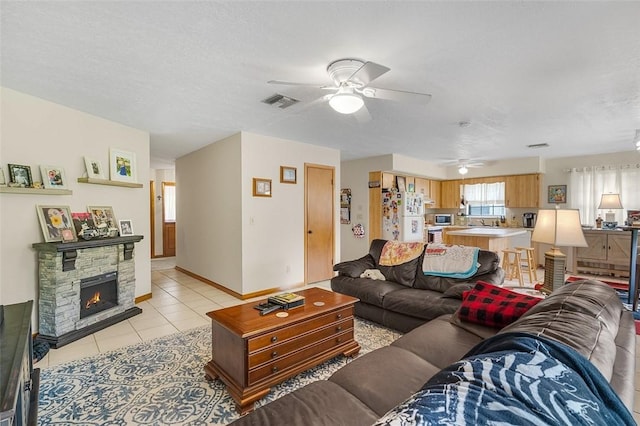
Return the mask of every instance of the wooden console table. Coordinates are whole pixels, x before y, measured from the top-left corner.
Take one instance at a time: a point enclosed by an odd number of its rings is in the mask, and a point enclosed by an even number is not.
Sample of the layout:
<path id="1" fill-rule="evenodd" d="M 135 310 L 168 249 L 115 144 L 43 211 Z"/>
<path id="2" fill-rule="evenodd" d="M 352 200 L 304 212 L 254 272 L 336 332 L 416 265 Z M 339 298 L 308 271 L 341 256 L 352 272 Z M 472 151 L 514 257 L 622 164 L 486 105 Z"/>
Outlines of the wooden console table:
<path id="1" fill-rule="evenodd" d="M 354 322 L 353 311 L 356 298 L 318 288 L 313 288 L 295 292 L 305 297 L 305 305 L 286 311 L 276 311 L 263 316 L 253 307 L 261 301 L 243 304 L 206 313 L 212 320 L 212 360 L 203 367 L 207 378 L 212 380 L 218 378 L 225 383 L 241 414 L 252 410 L 254 402 L 269 393 L 271 387 L 301 372 L 339 355 L 352 356 L 359 352 L 360 346 L 354 339 Z M 287 312 L 289 316 L 282 318 L 275 315 L 280 312 Z"/>

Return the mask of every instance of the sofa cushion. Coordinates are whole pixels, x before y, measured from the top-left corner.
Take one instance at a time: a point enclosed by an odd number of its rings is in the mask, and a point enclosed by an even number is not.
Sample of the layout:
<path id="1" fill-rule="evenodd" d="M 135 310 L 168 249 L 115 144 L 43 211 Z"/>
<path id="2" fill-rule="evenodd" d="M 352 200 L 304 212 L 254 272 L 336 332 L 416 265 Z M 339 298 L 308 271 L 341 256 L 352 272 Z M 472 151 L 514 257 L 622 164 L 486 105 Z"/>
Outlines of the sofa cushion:
<path id="1" fill-rule="evenodd" d="M 615 290 L 605 284 L 595 280 L 583 280 L 564 285 L 530 310 L 517 321 L 499 332 L 524 332 L 543 336 L 566 344 L 579 352 L 593 363 L 609 381 L 612 377 L 613 370 L 617 355 L 616 340 L 622 315 L 626 312 Z"/>
<path id="2" fill-rule="evenodd" d="M 293 392 L 281 397 L 238 419 L 230 424 L 236 426 L 292 425 L 327 426 L 341 425 L 345 426 L 360 425 L 364 426 L 372 424 L 380 416 L 368 408 L 365 404 L 346 390 L 333 382 L 321 380 L 309 384 Z"/>
<path id="3" fill-rule="evenodd" d="M 383 306 L 383 300 L 388 293 L 402 289 L 406 289 L 406 287 L 393 281 L 372 280 L 368 278 L 353 278 L 345 276 L 332 277 L 331 284 L 331 290 L 360 299 L 361 302 L 381 307 Z"/>
<path id="4" fill-rule="evenodd" d="M 334 265 L 333 270 L 338 272 L 339 275 L 348 276 L 348 277 L 357 278 L 366 270 L 375 268 L 375 262 L 371 255 L 367 254 L 361 258 L 355 260 L 342 262 Z"/>
<path id="5" fill-rule="evenodd" d="M 357 358 L 333 374 L 328 380 L 339 385 L 360 400 L 380 416 L 401 402 L 420 389 L 428 379 L 441 369 L 426 361 L 413 353 L 399 347 L 387 346 Z M 283 424 L 297 424 L 295 423 L 279 423 Z"/>
<path id="6" fill-rule="evenodd" d="M 478 260 L 479 266 L 474 276 L 464 279 L 458 279 L 447 277 L 424 275 L 420 269 L 413 287 L 418 288 L 438 291 L 442 293 L 454 285 L 462 283 L 471 283 L 475 284 L 478 280 L 483 280 L 498 285 L 503 283 L 504 279 L 504 271 L 499 266 L 499 258 L 496 252 L 481 249 L 478 254 Z"/>
<path id="7" fill-rule="evenodd" d="M 464 293 L 473 289 L 476 283 L 461 283 L 459 284 L 455 284 L 450 287 L 443 292 L 442 297 L 447 297 L 454 298 L 462 300 L 463 298 L 463 293 Z"/>
<path id="8" fill-rule="evenodd" d="M 430 320 L 439 316 L 446 314 L 450 314 L 456 311 L 460 305 L 461 301 L 457 299 L 442 297 L 442 293 L 428 290 L 424 290 L 412 288 L 404 288 L 386 294 L 384 298 L 382 307 L 386 310 L 396 312 L 426 320 Z"/>
<path id="9" fill-rule="evenodd" d="M 388 281 L 393 281 L 408 287 L 413 286 L 415 282 L 417 273 L 422 261 L 422 256 L 419 257 L 399 265 L 391 266 L 384 266 L 379 264 L 381 253 L 388 240 L 374 239 L 371 243 L 369 253 L 376 265 L 372 269 L 379 269 Z"/>
<path id="10" fill-rule="evenodd" d="M 461 320 L 480 324 L 493 327 L 501 328 L 512 323 L 519 318 L 532 307 L 543 299 L 519 293 L 480 281 L 476 285 L 463 300 L 457 314 Z"/>
<path id="11" fill-rule="evenodd" d="M 477 335 L 472 333 L 464 329 L 453 325 L 449 319 L 455 315 L 447 314 L 434 319 L 416 328 L 394 341 L 390 346 L 396 346 L 412 352 L 431 363 L 439 368 L 443 368 L 461 358 L 472 348 L 483 339 Z M 497 333 L 494 328 L 493 334 Z"/>

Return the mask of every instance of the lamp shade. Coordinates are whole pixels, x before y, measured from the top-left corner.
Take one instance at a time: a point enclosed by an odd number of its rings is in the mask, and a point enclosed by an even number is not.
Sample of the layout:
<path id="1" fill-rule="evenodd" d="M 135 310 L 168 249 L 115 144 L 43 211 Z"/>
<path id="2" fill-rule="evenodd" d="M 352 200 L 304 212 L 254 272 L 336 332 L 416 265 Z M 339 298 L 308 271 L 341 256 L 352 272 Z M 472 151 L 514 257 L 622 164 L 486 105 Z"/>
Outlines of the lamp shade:
<path id="1" fill-rule="evenodd" d="M 576 247 L 588 247 L 582 230 L 580 221 L 579 210 L 575 209 L 544 209 L 538 211 L 537 220 L 532 234 L 531 241 L 549 244 L 553 246 Z"/>
<path id="2" fill-rule="evenodd" d="M 618 194 L 602 194 L 601 200 L 598 209 L 623 209 L 621 202 L 620 195 Z"/>
<path id="3" fill-rule="evenodd" d="M 356 112 L 364 106 L 364 102 L 361 96 L 356 94 L 351 90 L 344 88 L 340 88 L 337 94 L 332 96 L 329 101 L 330 106 L 336 111 L 343 114 L 351 114 Z"/>

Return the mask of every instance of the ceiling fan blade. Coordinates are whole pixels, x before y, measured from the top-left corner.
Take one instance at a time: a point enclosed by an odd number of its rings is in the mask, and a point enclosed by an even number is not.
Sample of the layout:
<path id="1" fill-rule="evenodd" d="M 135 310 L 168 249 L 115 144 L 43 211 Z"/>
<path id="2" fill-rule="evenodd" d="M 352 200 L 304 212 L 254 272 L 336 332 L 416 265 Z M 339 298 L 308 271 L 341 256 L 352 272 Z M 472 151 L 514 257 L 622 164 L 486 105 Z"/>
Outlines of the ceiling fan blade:
<path id="1" fill-rule="evenodd" d="M 356 120 L 359 124 L 363 124 L 368 122 L 372 120 L 372 118 L 365 104 L 360 109 L 353 114 L 352 114 Z"/>
<path id="2" fill-rule="evenodd" d="M 429 94 L 389 89 L 376 88 L 372 87 L 365 87 L 361 92 L 365 97 L 388 100 L 421 104 L 425 104 L 429 102 L 432 96 Z"/>
<path id="3" fill-rule="evenodd" d="M 320 84 L 307 83 L 291 82 L 276 80 L 270 80 L 266 83 L 270 84 L 283 85 L 295 86 L 312 87 L 322 89 L 336 90 L 336 87 L 332 85 Z"/>
<path id="4" fill-rule="evenodd" d="M 384 74 L 390 70 L 390 68 L 376 63 L 370 62 L 366 62 L 347 79 L 347 81 L 352 81 L 366 85 L 370 82 L 374 80 Z"/>

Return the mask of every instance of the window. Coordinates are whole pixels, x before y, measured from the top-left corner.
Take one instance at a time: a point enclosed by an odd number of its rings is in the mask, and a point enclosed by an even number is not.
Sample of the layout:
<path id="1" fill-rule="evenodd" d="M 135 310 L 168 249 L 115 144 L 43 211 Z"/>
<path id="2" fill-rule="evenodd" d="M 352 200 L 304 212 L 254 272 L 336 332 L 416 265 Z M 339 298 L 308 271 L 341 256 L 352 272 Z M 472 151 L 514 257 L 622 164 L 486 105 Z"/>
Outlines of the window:
<path id="1" fill-rule="evenodd" d="M 505 201 L 505 182 L 497 182 L 495 183 L 486 183 L 467 185 L 463 185 L 463 194 L 469 216 L 506 216 Z"/>
<path id="2" fill-rule="evenodd" d="M 176 196 L 175 185 L 171 183 L 163 182 L 164 209 L 164 222 L 176 222 Z"/>
<path id="3" fill-rule="evenodd" d="M 640 179 L 640 164 L 612 166 L 598 166 L 578 168 L 569 170 L 571 174 L 569 189 L 570 207 L 580 211 L 581 224 L 593 225 L 598 215 L 604 216 L 605 211 L 597 209 L 603 193 L 616 193 L 620 194 L 623 210 L 614 210 L 616 221 L 622 226 L 627 218 L 627 209 L 638 209 L 640 205 L 640 194 L 638 183 Z"/>

